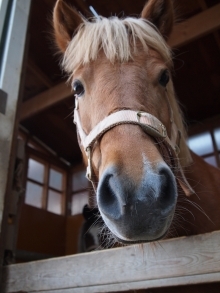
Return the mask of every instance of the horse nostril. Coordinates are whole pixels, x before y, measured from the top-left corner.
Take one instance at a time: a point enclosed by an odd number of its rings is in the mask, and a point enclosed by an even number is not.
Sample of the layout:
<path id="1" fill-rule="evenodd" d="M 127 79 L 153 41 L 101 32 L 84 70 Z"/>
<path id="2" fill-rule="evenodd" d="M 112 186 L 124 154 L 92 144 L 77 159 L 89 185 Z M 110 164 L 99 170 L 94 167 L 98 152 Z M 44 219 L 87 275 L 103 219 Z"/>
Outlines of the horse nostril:
<path id="1" fill-rule="evenodd" d="M 106 215 L 107 217 L 115 219 L 118 218 L 118 217 L 120 213 L 120 209 L 116 191 L 116 187 L 114 183 L 113 185 L 114 179 L 114 175 L 112 174 L 104 174 L 99 183 L 97 195 L 98 206 L 100 210 L 100 212 Z"/>
<path id="2" fill-rule="evenodd" d="M 160 186 L 161 188 L 160 193 L 160 197 L 159 197 L 162 209 L 166 210 L 167 209 L 172 208 L 176 203 L 176 194 L 177 194 L 176 190 L 176 186 L 175 181 L 173 177 L 174 177 L 171 171 L 167 168 L 162 167 L 159 171 L 161 185 Z"/>

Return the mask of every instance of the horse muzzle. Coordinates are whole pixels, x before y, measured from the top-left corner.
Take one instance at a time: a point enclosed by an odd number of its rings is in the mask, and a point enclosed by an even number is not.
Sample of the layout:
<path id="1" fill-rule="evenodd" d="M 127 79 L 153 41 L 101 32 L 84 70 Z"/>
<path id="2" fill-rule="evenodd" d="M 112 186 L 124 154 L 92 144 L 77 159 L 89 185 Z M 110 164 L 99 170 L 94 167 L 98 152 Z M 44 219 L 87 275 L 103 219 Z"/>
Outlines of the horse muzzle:
<path id="1" fill-rule="evenodd" d="M 107 167 L 100 179 L 97 191 L 97 197 L 98 207 L 105 223 L 118 240 L 125 243 L 136 243 L 152 241 L 162 238 L 167 232 L 172 221 L 177 200 L 177 190 L 175 178 L 168 166 L 164 163 L 159 163 L 156 170 L 145 170 L 142 179 L 138 184 L 126 175 L 119 172 L 119 169 L 113 166 Z"/>
<path id="2" fill-rule="evenodd" d="M 154 170 L 148 165 L 142 175 L 142 179 L 138 182 L 126 173 L 120 172 L 121 168 L 114 166 L 106 166 L 99 180 L 97 192 L 97 200 L 99 209 L 102 217 L 106 225 L 119 241 L 127 243 L 135 243 L 153 241 L 162 238 L 167 232 L 173 219 L 177 198 L 177 193 L 176 178 L 187 196 L 194 192 L 193 191 L 187 181 L 180 165 L 178 155 L 179 151 L 180 133 L 171 116 L 171 134 L 169 138 L 165 125 L 153 115 L 146 112 L 131 110 L 123 110 L 113 113 L 106 117 L 93 128 L 89 134 L 85 133 L 82 127 L 78 109 L 79 107 L 77 100 L 74 112 L 74 122 L 76 122 L 79 142 L 88 157 L 87 176 L 96 191 L 96 186 L 93 168 L 92 156 L 97 142 L 110 130 L 119 125 L 125 124 L 136 125 L 142 129 L 144 133 L 154 138 L 160 148 L 160 152 L 166 160 L 160 162 Z M 168 165 L 175 171 L 172 173 Z"/>

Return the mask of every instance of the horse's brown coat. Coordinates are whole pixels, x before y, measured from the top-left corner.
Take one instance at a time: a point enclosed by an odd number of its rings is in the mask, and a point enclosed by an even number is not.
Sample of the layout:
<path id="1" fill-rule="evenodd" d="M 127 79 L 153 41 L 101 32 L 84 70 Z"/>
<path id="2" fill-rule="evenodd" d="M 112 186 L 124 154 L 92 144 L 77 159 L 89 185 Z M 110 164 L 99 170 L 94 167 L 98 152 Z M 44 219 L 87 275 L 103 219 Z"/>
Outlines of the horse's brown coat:
<path id="1" fill-rule="evenodd" d="M 85 94 L 80 100 L 80 114 L 85 132 L 89 133 L 96 124 L 111 113 L 123 109 L 132 109 L 146 111 L 157 117 L 167 128 L 170 136 L 170 114 L 165 91 L 158 83 L 158 77 L 163 69 L 170 69 L 158 53 L 151 49 L 147 52 L 142 50 L 140 43 L 134 59 L 123 63 L 117 62 L 111 64 L 101 49 L 98 59 L 78 69 L 72 78 L 81 80 L 85 87 Z M 193 161 L 185 170 L 185 174 L 196 193 L 188 200 L 180 189 L 175 217 L 169 233 L 169 237 L 202 233 L 220 229 L 220 170 L 209 165 L 196 155 L 192 154 Z M 112 129 L 104 135 L 95 149 L 93 157 L 93 166 L 98 180 L 101 176 L 106 167 L 114 163 L 138 185 L 143 169 L 143 157 L 150 161 L 152 169 L 163 159 L 154 140 L 143 132 L 139 127 L 132 125 L 122 125 Z M 82 22 L 76 12 L 67 8 L 63 1 L 59 0 L 56 5 L 54 15 L 55 36 L 59 47 L 64 52 L 77 26 Z M 169 0 L 160 1 L 150 0 L 143 9 L 142 16 L 152 21 L 158 28 L 166 40 L 171 31 L 173 23 L 173 8 Z M 68 15 L 64 18 L 63 14 Z"/>
<path id="2" fill-rule="evenodd" d="M 97 60 L 85 65 L 77 71 L 74 77 L 84 81 L 86 88 L 86 97 L 82 97 L 86 102 L 80 101 L 80 114 L 83 118 L 83 127 L 88 134 L 96 124 L 111 113 L 121 109 L 136 109 L 146 111 L 154 115 L 165 124 L 170 135 L 169 109 L 166 101 L 164 89 L 158 86 L 158 76 L 163 69 L 167 66 L 156 51 L 151 50 L 147 53 L 141 50 L 141 44 L 135 59 L 125 63 L 120 63 L 110 64 L 106 59 L 105 54 L 101 51 Z M 95 150 L 93 160 L 97 177 L 99 177 L 106 165 L 112 162 L 117 162 L 122 168 L 126 168 L 127 173 L 133 173 L 133 179 L 138 181 L 139 177 L 140 179 L 142 154 L 145 154 L 152 162 L 156 164 L 158 160 L 161 160 L 161 156 L 152 139 L 141 131 L 138 127 L 129 125 L 122 125 L 106 133 Z M 183 224 L 186 227 L 186 234 L 194 234 L 212 231 L 220 228 L 220 210 L 219 199 L 220 183 L 219 185 L 220 174 L 219 170 L 209 165 L 197 156 L 193 154 L 193 163 L 185 169 L 185 174 L 195 191 L 195 194 L 189 200 L 199 205 L 211 220 L 211 221 L 197 208 L 188 202 L 184 201 L 183 194 L 180 199 L 179 207 L 184 206 L 191 211 L 192 209 L 195 220 L 187 210 L 183 217 L 187 222 Z M 80 16 L 62 0 L 58 0 L 54 10 L 54 18 L 55 38 L 60 49 L 64 52 L 75 30 L 82 22 Z M 145 6 L 142 12 L 141 16 L 150 20 L 154 23 L 165 37 L 171 32 L 174 19 L 172 1 L 168 0 L 164 1 L 158 1 L 150 0 Z M 185 233 L 184 231 L 177 231 L 181 235 Z M 128 161 L 132 155 L 133 161 Z"/>

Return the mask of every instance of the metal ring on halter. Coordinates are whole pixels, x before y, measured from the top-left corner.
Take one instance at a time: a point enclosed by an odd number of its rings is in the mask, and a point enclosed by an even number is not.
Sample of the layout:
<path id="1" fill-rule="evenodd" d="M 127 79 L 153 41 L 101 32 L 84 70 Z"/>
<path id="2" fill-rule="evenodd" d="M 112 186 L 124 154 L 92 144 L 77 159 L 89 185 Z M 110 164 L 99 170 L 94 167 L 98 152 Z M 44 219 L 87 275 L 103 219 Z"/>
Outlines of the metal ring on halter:
<path id="1" fill-rule="evenodd" d="M 180 152 L 180 149 L 178 145 L 175 145 L 175 152 L 177 156 Z"/>

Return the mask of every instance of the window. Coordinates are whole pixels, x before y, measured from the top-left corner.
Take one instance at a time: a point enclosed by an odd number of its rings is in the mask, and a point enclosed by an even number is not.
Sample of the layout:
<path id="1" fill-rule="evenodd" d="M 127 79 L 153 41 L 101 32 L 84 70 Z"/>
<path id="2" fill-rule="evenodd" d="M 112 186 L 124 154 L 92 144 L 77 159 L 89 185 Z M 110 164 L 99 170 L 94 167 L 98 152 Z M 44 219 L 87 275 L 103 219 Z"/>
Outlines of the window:
<path id="1" fill-rule="evenodd" d="M 86 173 L 85 169 L 78 169 L 80 170 L 76 170 L 73 172 L 72 181 L 72 187 L 71 206 L 71 215 L 74 215 L 81 214 L 85 205 L 88 204 L 89 192 L 89 182 L 86 177 Z"/>
<path id="2" fill-rule="evenodd" d="M 208 131 L 205 131 L 195 135 L 189 137 L 188 142 L 190 149 L 198 155 L 202 157 L 208 163 L 216 167 L 220 167 L 220 126 L 219 128 L 215 128 Z"/>
<path id="3" fill-rule="evenodd" d="M 219 152 L 220 150 L 220 126 L 218 129 L 217 127 L 214 131 L 214 137 L 216 142 L 216 146 L 218 150 Z"/>
<path id="4" fill-rule="evenodd" d="M 64 196 L 63 191 L 65 187 L 64 184 L 64 177 L 62 172 L 59 172 L 59 171 L 52 168 L 50 168 L 49 172 L 49 176 L 48 195 L 47 210 L 54 213 L 58 214 L 62 214 L 62 199 Z"/>
<path id="5" fill-rule="evenodd" d="M 25 203 L 33 206 L 39 208 L 45 209 L 50 212 L 57 214 L 64 214 L 65 201 L 66 185 L 66 171 L 53 165 L 46 161 L 34 157 L 30 157 L 28 161 L 27 181 L 26 188 Z"/>

